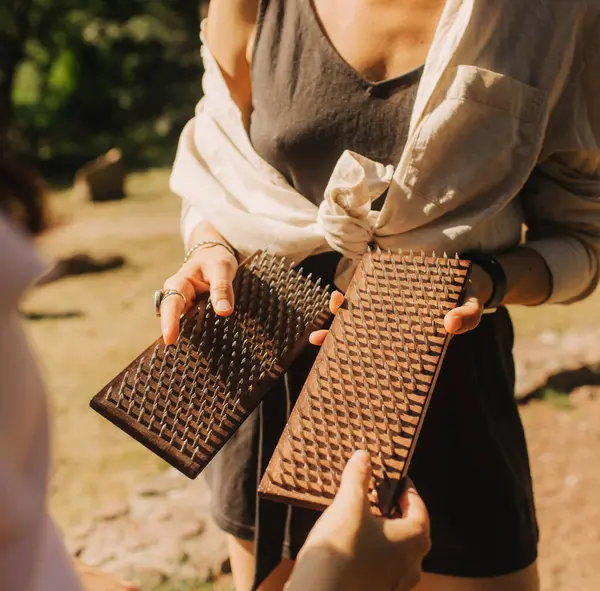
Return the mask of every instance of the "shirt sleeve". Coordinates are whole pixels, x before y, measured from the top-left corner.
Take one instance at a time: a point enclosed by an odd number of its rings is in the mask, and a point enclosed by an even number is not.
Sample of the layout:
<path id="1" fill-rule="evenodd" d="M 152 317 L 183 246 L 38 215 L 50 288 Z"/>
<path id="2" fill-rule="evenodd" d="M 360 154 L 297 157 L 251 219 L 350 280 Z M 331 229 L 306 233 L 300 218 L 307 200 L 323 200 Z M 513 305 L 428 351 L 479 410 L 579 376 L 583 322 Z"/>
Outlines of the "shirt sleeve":
<path id="1" fill-rule="evenodd" d="M 191 237 L 194 230 L 198 225 L 200 223 L 204 220 L 200 213 L 186 200 L 182 199 L 181 215 L 180 220 L 180 230 L 184 245 L 187 248 L 191 247 Z"/>
<path id="2" fill-rule="evenodd" d="M 587 297 L 598 285 L 600 252 L 600 148 L 596 151 L 558 153 L 539 164 L 526 185 L 522 195 L 527 229 L 526 246 L 536 251 L 544 258 L 552 277 L 553 288 L 548 303 L 571 303 Z"/>
<path id="3" fill-rule="evenodd" d="M 569 303 L 583 299 L 592 293 L 597 286 L 600 278 L 600 157 L 600 79 L 597 74 L 600 62 L 600 0 L 595 0 L 587 5 L 590 10 L 584 22 L 588 23 L 584 67 L 577 78 L 581 85 L 578 93 L 577 130 L 564 147 L 556 146 L 550 154 L 539 163 L 525 187 L 522 196 L 526 224 L 528 228 L 526 245 L 540 254 L 545 260 L 552 277 L 553 289 L 548 301 L 552 303 Z M 580 68 L 582 64 L 573 64 L 572 68 Z"/>

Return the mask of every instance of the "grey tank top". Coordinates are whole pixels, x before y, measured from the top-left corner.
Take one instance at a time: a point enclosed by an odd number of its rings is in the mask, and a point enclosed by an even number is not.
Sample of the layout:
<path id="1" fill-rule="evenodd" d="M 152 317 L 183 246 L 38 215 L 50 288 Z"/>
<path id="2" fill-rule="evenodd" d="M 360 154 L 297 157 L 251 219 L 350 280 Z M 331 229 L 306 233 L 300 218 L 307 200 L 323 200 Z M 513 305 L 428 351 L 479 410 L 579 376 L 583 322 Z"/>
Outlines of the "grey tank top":
<path id="1" fill-rule="evenodd" d="M 324 190 L 339 157 L 347 148 L 386 165 L 398 163 L 406 142 L 410 120 L 422 67 L 401 76 L 379 82 L 370 82 L 348 64 L 335 49 L 324 32 L 310 0 L 261 0 L 251 65 L 253 110 L 250 127 L 250 138 L 257 153 L 283 175 L 297 191 L 318 205 L 323 199 Z M 382 207 L 381 198 L 373 207 Z"/>

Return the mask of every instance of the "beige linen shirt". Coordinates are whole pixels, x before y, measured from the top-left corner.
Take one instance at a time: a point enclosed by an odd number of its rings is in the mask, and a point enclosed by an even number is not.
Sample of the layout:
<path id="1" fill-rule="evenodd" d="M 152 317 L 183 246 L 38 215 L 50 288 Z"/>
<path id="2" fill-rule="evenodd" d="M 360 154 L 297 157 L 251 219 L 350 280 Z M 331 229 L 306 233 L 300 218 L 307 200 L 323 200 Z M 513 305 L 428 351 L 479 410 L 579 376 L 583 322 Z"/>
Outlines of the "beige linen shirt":
<path id="1" fill-rule="evenodd" d="M 448 0 L 427 58 L 412 117 L 407 145 L 397 167 L 384 166 L 348 151 L 341 154 L 319 208 L 295 191 L 286 180 L 254 151 L 219 68 L 205 43 L 202 48 L 205 67 L 204 96 L 182 134 L 171 178 L 172 190 L 183 198 L 182 229 L 186 241 L 199 220 L 209 221 L 243 256 L 263 247 L 298 260 L 314 253 L 333 248 L 346 256 L 336 281 L 343 289 L 356 260 L 372 241 L 384 248 L 422 249 L 454 252 L 475 248 L 496 253 L 519 244 L 523 223 L 528 227 L 527 245 L 543 256 L 554 278 L 550 302 L 565 303 L 587 296 L 598 283 L 600 249 L 600 0 Z M 387 191 L 381 212 L 371 210 L 371 203 Z"/>
<path id="2" fill-rule="evenodd" d="M 42 382 L 20 324 L 17 305 L 23 290 L 43 271 L 43 266 L 34 253 L 30 242 L 13 229 L 0 214 L 0 275 L 2 287 L 0 291 L 0 591 L 83 591 L 72 567 L 66 551 L 46 510 L 46 495 L 49 460 L 49 434 L 47 406 Z"/>

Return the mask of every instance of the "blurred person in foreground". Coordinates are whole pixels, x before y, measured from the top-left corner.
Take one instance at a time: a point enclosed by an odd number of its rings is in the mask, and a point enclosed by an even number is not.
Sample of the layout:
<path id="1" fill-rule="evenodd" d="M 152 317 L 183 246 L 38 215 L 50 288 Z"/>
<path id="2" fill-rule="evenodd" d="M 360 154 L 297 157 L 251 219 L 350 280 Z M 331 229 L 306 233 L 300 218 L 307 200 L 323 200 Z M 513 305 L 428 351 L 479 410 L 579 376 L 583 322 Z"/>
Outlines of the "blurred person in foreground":
<path id="1" fill-rule="evenodd" d="M 137 591 L 138 588 L 81 564 L 78 576 L 47 510 L 46 500 L 50 461 L 50 439 L 48 407 L 43 384 L 21 326 L 18 305 L 21 295 L 47 269 L 35 252 L 28 234 L 38 234 L 44 227 L 43 189 L 36 176 L 0 155 L 0 463 L 0 591 L 84 591 Z"/>
<path id="2" fill-rule="evenodd" d="M 345 290 L 360 257 L 374 244 L 384 249 L 458 253 L 474 262 L 465 304 L 447 314 L 444 327 L 452 336 L 409 472 L 431 515 L 432 548 L 423 561 L 424 575 L 418 591 L 536 591 L 539 587 L 537 568 L 538 530 L 526 440 L 514 396 L 513 328 L 506 305 L 569 304 L 589 296 L 599 282 L 600 236 L 600 0 L 352 0 L 212 0 L 203 29 L 204 95 L 181 137 L 170 186 L 182 199 L 182 228 L 187 254 L 181 268 L 165 281 L 161 320 L 165 343 L 176 341 L 180 316 L 200 292 L 209 292 L 217 314 L 230 315 L 235 305 L 231 284 L 240 260 L 262 248 L 298 263 L 333 289 Z M 260 585 L 261 591 L 281 590 L 318 513 L 296 507 L 286 508 L 256 497 L 256 487 L 318 352 L 305 350 L 254 415 L 246 421 L 206 470 L 213 497 L 212 515 L 228 536 L 233 573 L 240 591 Z M 332 312 L 344 301 L 341 292 L 332 298 Z M 319 345 L 325 332 L 311 337 Z"/>
<path id="3" fill-rule="evenodd" d="M 46 499 L 50 457 L 49 417 L 44 388 L 21 327 L 17 306 L 22 292 L 46 270 L 25 233 L 36 234 L 44 228 L 43 191 L 37 178 L 0 158 L 0 276 L 3 280 L 0 295 L 0 591 L 83 591 L 82 583 L 87 591 L 134 591 L 138 588 L 80 563 L 76 573 L 46 508 Z M 370 515 L 367 492 L 371 475 L 369 459 L 365 452 L 357 452 L 346 466 L 339 495 L 317 524 L 307 541 L 296 571 L 289 584 L 289 591 L 350 591 L 360 591 L 375 580 L 377 591 L 407 591 L 419 580 L 422 558 L 428 547 L 428 517 L 424 505 L 410 484 L 400 502 L 403 517 L 386 523 Z M 376 568 L 376 580 L 371 571 Z"/>

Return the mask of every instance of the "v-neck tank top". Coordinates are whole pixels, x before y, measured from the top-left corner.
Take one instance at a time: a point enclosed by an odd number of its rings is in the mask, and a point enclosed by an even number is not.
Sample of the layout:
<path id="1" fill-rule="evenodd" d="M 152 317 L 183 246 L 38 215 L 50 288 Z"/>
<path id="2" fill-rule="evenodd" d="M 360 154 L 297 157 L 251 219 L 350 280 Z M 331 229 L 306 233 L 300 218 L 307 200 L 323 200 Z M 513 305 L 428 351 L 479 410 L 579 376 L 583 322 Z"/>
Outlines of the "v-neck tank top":
<path id="1" fill-rule="evenodd" d="M 323 29 L 310 0 L 272 0 L 261 2 L 254 44 L 251 69 L 253 101 L 253 111 L 250 127 L 250 138 L 257 153 L 279 171 L 297 191 L 318 205 L 337 161 L 346 148 L 386 165 L 398 163 L 406 142 L 411 115 L 422 70 L 422 66 L 401 76 L 378 82 L 369 81 L 345 61 L 332 44 Z"/>

